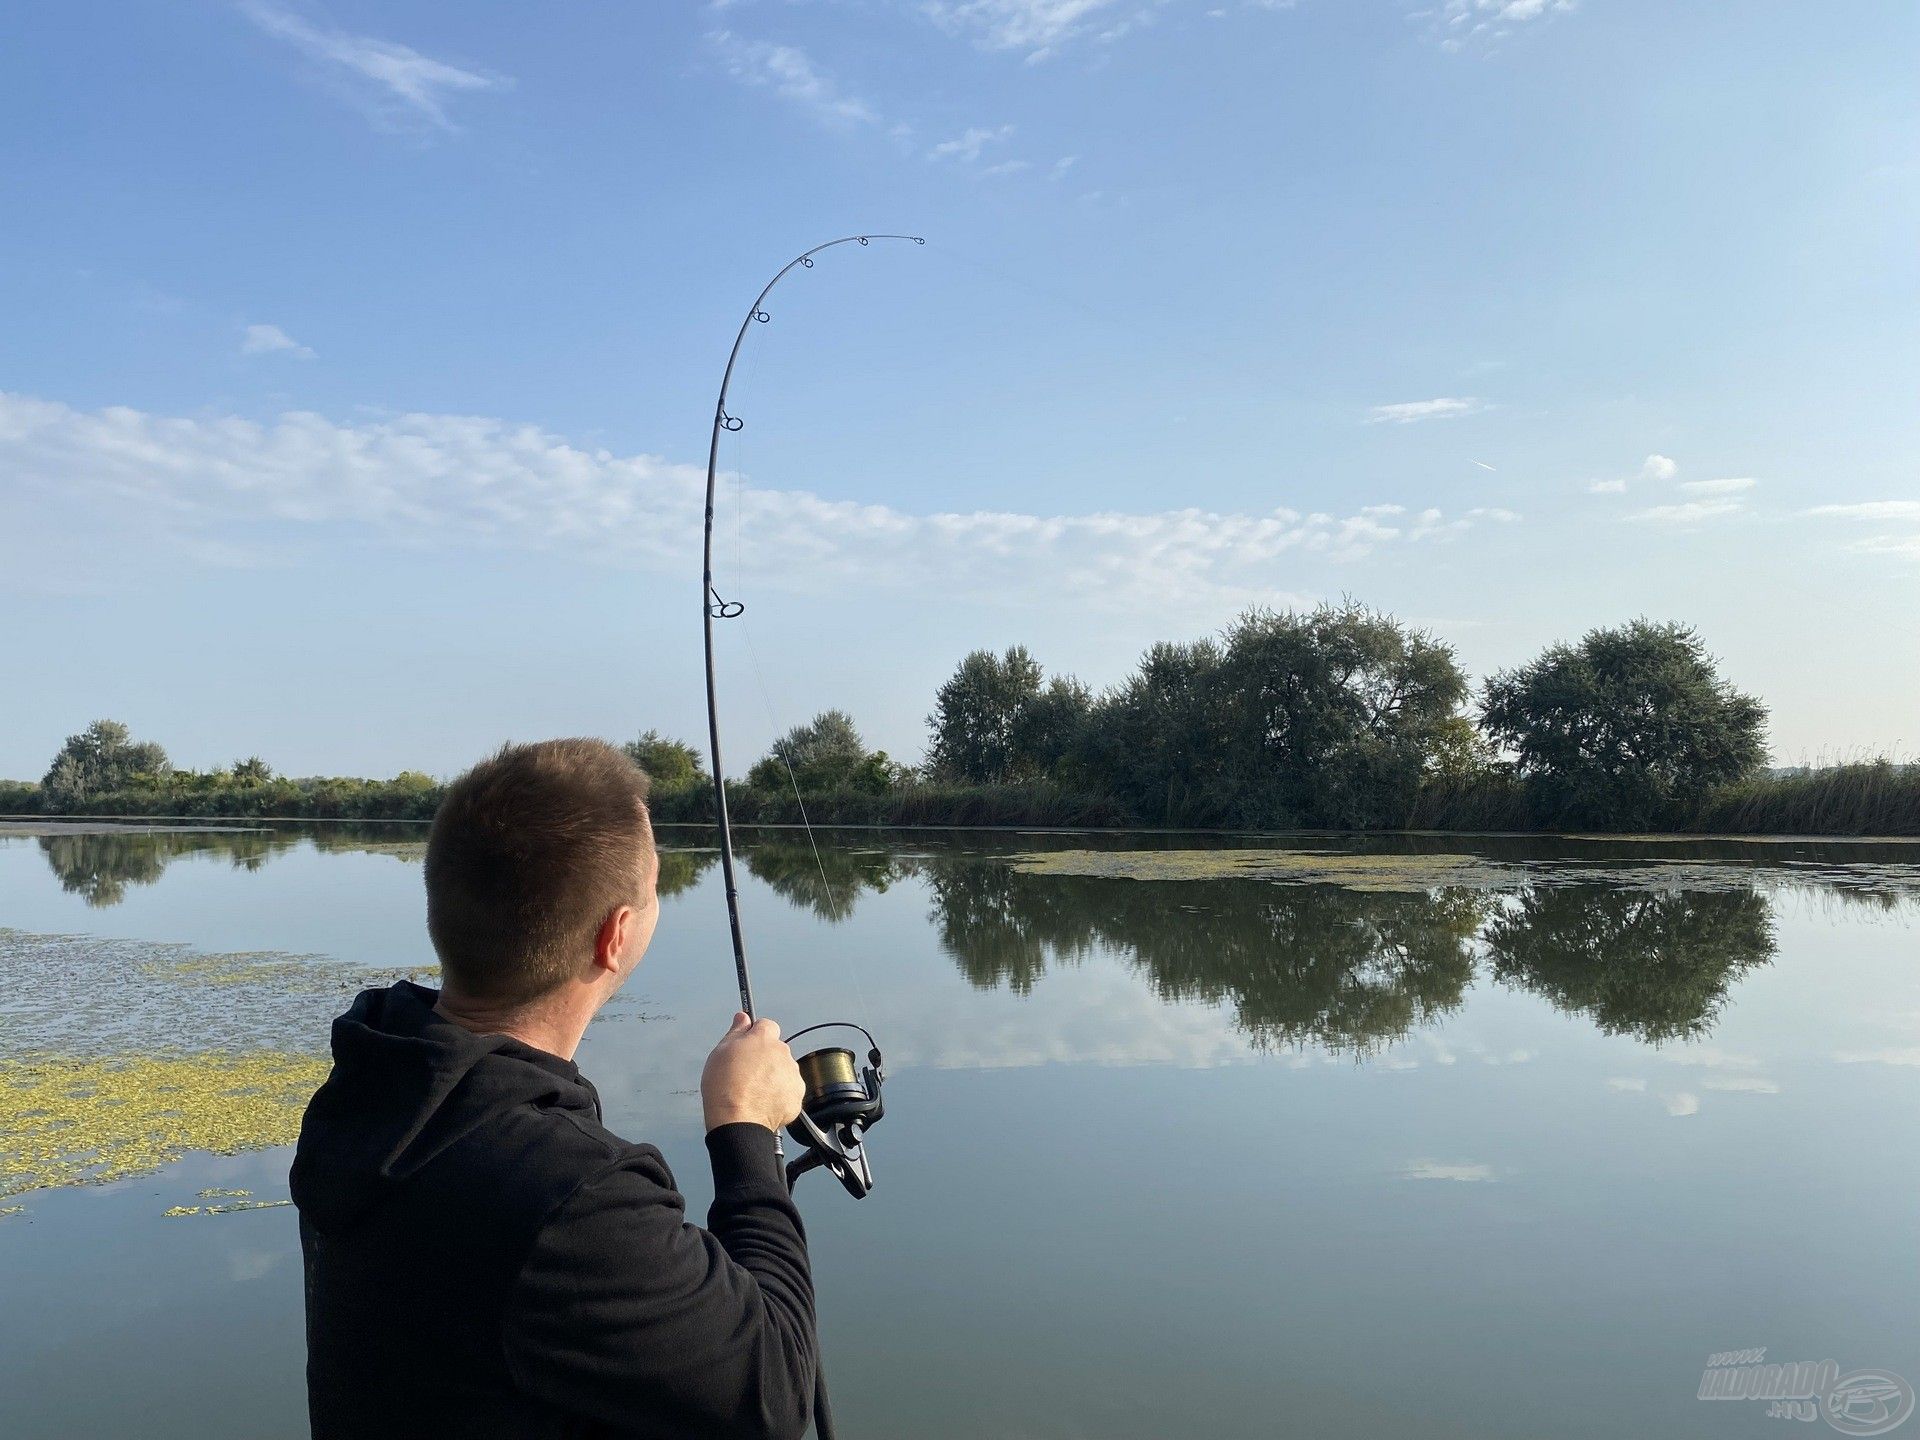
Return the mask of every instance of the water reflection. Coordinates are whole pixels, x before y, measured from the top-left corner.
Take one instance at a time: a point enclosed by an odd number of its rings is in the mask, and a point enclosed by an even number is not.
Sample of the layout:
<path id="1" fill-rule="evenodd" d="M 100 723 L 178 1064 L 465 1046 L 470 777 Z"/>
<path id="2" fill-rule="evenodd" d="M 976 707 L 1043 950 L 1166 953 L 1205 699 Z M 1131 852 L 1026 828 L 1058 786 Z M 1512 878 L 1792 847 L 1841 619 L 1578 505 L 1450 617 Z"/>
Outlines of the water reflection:
<path id="1" fill-rule="evenodd" d="M 1773 959 L 1776 944 L 1770 899 L 1755 891 L 1645 891 L 1583 886 L 1525 891 L 1491 921 L 1482 938 L 1493 976 L 1546 999 L 1564 1012 L 1585 1014 L 1607 1034 L 1629 1035 L 1651 1044 L 1700 1038 L 1710 1032 L 1736 979 Z"/>
<path id="2" fill-rule="evenodd" d="M 262 830 L 217 832 L 121 830 L 117 831 L 46 834 L 36 837 L 46 859 L 65 892 L 80 895 L 89 907 L 103 908 L 121 904 L 129 887 L 156 884 L 172 861 L 188 854 L 218 853 L 226 856 L 237 869 L 256 871 L 270 856 L 297 843 L 297 836 Z"/>
<path id="3" fill-rule="evenodd" d="M 1668 883 L 1592 883 L 1537 882 L 1496 890 L 1364 891 L 1331 884 L 1281 885 L 1253 879 L 1159 881 L 1022 873 L 991 854 L 861 848 L 755 835 L 740 853 L 745 870 L 791 904 L 830 924 L 849 920 L 862 898 L 916 877 L 925 887 L 940 948 L 974 987 L 1026 996 L 1049 970 L 1074 965 L 1096 951 L 1116 955 L 1144 975 L 1162 1001 L 1228 1005 L 1240 1030 L 1259 1048 L 1312 1046 L 1366 1056 L 1455 1010 L 1479 971 L 1616 1033 L 1656 1044 L 1709 1033 L 1738 978 L 1773 958 L 1775 943 L 1771 891 L 1783 887 L 1882 905 L 1899 903 L 1875 891 L 1809 882 L 1804 871 L 1707 861 L 1715 872 L 1695 887 L 1674 867 L 1660 873 Z M 39 835 L 37 843 L 63 888 L 96 908 L 120 904 L 131 887 L 155 884 L 175 859 L 211 853 L 249 871 L 304 843 L 326 852 L 380 854 L 417 862 L 425 848 L 420 829 L 345 825 L 321 829 L 101 830 Z M 719 859 L 712 847 L 673 848 L 671 839 L 660 855 L 659 891 L 670 898 L 696 886 Z"/>

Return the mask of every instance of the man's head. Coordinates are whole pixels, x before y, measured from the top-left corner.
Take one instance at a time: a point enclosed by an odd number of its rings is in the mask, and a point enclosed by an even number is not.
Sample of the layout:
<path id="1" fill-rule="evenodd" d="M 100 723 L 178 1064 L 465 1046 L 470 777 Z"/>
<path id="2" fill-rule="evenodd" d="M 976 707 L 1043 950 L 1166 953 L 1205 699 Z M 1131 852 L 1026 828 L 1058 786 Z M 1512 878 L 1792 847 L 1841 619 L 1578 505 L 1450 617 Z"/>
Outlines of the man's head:
<path id="1" fill-rule="evenodd" d="M 644 953 L 657 913 L 654 890 L 657 867 L 646 804 L 647 778 L 620 749 L 590 738 L 505 746 L 452 784 L 432 824 L 425 864 L 429 932 L 442 966 L 446 989 L 485 1006 L 517 1006 L 574 981 L 618 983 Z"/>

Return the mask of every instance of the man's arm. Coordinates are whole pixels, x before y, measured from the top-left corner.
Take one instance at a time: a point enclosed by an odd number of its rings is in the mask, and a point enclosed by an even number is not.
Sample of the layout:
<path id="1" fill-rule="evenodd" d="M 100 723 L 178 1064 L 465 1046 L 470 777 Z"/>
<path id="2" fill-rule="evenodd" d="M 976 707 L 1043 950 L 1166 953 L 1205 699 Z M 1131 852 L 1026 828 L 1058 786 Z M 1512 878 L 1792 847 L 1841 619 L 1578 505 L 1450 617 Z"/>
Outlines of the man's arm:
<path id="1" fill-rule="evenodd" d="M 707 1231 L 684 1223 L 684 1201 L 657 1152 L 642 1146 L 588 1180 L 550 1217 L 524 1264 L 509 1302 L 505 1332 L 507 1361 L 517 1386 L 551 1404 L 640 1436 L 699 1436 L 722 1440 L 797 1440 L 809 1423 L 817 1361 L 813 1291 L 801 1219 L 789 1196 L 770 1129 L 756 1123 L 729 1123 L 707 1134 L 716 1188 Z"/>

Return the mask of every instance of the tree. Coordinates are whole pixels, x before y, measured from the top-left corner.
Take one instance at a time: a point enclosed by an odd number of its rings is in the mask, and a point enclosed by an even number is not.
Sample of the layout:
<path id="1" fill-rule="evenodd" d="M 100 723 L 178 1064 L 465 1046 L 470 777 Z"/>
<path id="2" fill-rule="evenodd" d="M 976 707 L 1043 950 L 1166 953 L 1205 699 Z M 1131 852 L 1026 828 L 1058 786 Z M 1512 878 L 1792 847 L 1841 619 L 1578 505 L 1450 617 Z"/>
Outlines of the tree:
<path id="1" fill-rule="evenodd" d="M 1449 647 L 1387 616 L 1347 602 L 1304 612 L 1247 611 L 1218 642 L 1155 646 L 1130 680 L 1103 698 L 1091 725 L 1088 751 L 1095 774 L 1144 818 L 1183 823 L 1359 828 L 1402 824 L 1424 778 L 1457 744 L 1457 711 L 1467 686 Z"/>
<path id="2" fill-rule="evenodd" d="M 1005 784 L 1062 779 L 1062 770 L 1080 746 L 1095 701 L 1088 687 L 1069 675 L 1043 681 L 1043 669 L 1024 647 L 1013 646 L 999 657 L 987 650 L 974 651 L 961 661 L 953 676 L 938 690 L 934 713 L 927 718 L 933 733 L 927 760 L 927 771 L 937 779 L 966 784 Z"/>
<path id="3" fill-rule="evenodd" d="M 157 743 L 132 741 L 128 727 L 117 721 L 97 720 L 81 733 L 68 737 L 41 783 L 48 806 L 56 811 L 75 809 L 92 797 L 128 787 L 139 778 L 160 779 L 171 773 L 172 766 L 164 750 Z"/>
<path id="4" fill-rule="evenodd" d="M 696 748 L 680 740 L 665 736 L 657 730 L 650 729 L 621 748 L 651 779 L 655 787 L 663 790 L 683 788 L 708 781 L 702 755 Z"/>
<path id="5" fill-rule="evenodd" d="M 749 770 L 746 783 L 755 789 L 778 790 L 794 785 L 803 794 L 850 789 L 875 794 L 886 793 L 903 781 L 906 772 L 881 752 L 869 751 L 850 716 L 840 710 L 828 710 L 776 740 L 769 753 Z"/>
<path id="6" fill-rule="evenodd" d="M 1763 703 L 1723 680 L 1694 629 L 1639 619 L 1621 628 L 1589 632 L 1577 645 L 1555 645 L 1526 665 L 1497 674 L 1487 682 L 1480 705 L 1482 726 L 1491 739 L 1512 752 L 1544 816 L 1555 823 L 1631 830 L 1681 822 L 1709 789 L 1752 775 L 1765 761 Z"/>
<path id="7" fill-rule="evenodd" d="M 243 785 L 261 784 L 271 781 L 274 777 L 274 770 L 265 760 L 257 756 L 253 756 L 236 761 L 231 770 L 232 780 Z"/>

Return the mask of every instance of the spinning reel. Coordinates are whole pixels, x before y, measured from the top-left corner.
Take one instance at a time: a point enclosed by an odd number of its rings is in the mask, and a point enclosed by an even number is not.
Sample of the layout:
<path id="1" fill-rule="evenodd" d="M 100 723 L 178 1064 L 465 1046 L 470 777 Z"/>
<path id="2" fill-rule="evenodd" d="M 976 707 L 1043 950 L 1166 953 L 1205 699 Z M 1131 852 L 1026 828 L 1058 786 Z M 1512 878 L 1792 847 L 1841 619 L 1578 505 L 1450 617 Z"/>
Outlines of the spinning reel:
<path id="1" fill-rule="evenodd" d="M 839 1047 L 821 1047 L 798 1057 L 797 1064 L 806 1087 L 801 1112 L 788 1127 L 788 1134 L 803 1147 L 803 1154 L 786 1167 L 789 1190 L 801 1175 L 814 1168 L 825 1168 L 856 1199 L 864 1197 L 872 1188 L 871 1166 L 863 1145 L 864 1132 L 881 1119 L 884 1111 L 881 1089 L 884 1078 L 881 1053 L 869 1030 L 850 1022 L 824 1022 L 796 1031 L 790 1040 L 821 1029 L 838 1028 L 858 1030 L 870 1045 L 866 1066 L 858 1067 L 854 1051 Z"/>

